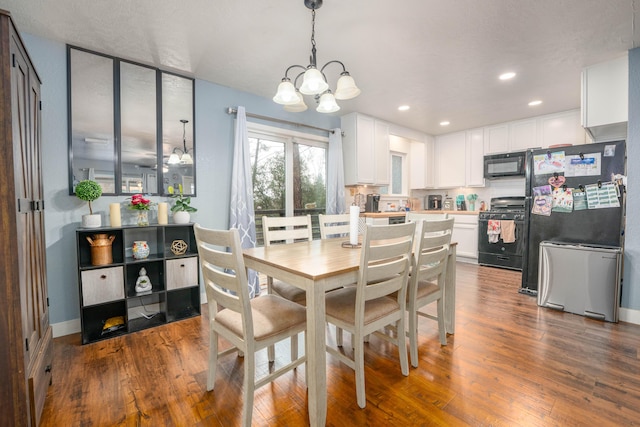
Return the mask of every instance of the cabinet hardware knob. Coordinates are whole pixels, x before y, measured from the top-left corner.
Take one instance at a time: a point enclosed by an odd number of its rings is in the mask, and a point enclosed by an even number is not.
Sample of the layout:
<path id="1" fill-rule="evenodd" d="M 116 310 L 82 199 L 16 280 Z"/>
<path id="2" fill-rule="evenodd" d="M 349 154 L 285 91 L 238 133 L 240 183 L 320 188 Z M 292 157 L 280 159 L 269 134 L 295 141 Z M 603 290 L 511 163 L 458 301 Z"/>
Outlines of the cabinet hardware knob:
<path id="1" fill-rule="evenodd" d="M 100 276 L 101 279 L 106 279 L 107 277 L 107 276 L 103 274 L 103 275 Z"/>
<path id="2" fill-rule="evenodd" d="M 183 264 L 182 264 L 179 266 L 183 268 L 186 266 Z"/>
<path id="3" fill-rule="evenodd" d="M 47 365 L 45 368 L 45 372 L 47 373 L 51 372 L 52 368 L 51 365 Z"/>

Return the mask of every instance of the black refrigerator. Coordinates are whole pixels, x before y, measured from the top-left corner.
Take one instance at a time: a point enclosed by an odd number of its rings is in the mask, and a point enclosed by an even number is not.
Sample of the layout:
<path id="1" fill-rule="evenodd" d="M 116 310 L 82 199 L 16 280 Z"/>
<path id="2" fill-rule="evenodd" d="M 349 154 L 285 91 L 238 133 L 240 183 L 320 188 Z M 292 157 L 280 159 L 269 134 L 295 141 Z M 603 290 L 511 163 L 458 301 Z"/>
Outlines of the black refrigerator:
<path id="1" fill-rule="evenodd" d="M 544 241 L 618 247 L 623 247 L 625 212 L 626 150 L 625 141 L 614 141 L 572 146 L 528 150 L 527 159 L 525 197 L 525 222 L 527 241 L 523 258 L 521 293 L 537 295 L 538 285 L 539 245 Z"/>

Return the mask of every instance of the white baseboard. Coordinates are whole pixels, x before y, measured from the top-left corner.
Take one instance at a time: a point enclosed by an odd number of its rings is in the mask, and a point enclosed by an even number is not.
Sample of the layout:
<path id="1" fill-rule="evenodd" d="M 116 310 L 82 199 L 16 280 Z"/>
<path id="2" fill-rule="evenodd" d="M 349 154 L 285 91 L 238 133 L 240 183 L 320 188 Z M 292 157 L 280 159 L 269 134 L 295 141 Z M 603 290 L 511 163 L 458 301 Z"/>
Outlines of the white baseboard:
<path id="1" fill-rule="evenodd" d="M 52 330 L 53 338 L 72 334 L 81 332 L 81 325 L 80 318 L 79 318 L 66 321 L 52 324 Z"/>
<path id="2" fill-rule="evenodd" d="M 626 322 L 640 325 L 640 310 L 636 310 L 627 308 L 622 308 L 622 306 L 619 310 L 619 320 Z"/>

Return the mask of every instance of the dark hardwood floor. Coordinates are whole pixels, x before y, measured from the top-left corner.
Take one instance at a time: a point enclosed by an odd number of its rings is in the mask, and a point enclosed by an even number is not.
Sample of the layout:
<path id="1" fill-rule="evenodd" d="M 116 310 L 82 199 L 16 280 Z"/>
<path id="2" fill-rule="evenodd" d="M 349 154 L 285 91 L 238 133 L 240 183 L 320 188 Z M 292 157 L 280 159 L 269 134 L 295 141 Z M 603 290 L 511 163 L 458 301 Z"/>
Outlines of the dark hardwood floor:
<path id="1" fill-rule="evenodd" d="M 328 426 L 628 426 L 640 424 L 640 326 L 626 323 L 613 324 L 538 307 L 535 298 L 517 293 L 521 273 L 458 263 L 456 333 L 448 337 L 448 346 L 439 346 L 436 322 L 420 319 L 420 365 L 406 377 L 401 376 L 396 347 L 373 337 L 365 349 L 367 407 L 361 410 L 356 403 L 353 371 L 328 355 Z M 239 426 L 242 401 L 242 358 L 231 355 L 223 359 L 218 371 L 215 391 L 206 392 L 208 341 L 206 305 L 202 316 L 113 339 L 82 346 L 79 334 L 54 339 L 53 385 L 49 389 L 40 426 Z M 257 390 L 252 423 L 262 426 L 296 426 L 308 424 L 304 366 Z M 266 354 L 261 354 L 258 369 L 267 370 Z M 278 356 L 288 358 L 288 347 L 277 348 Z M 335 340 L 334 330 L 328 330 L 328 340 Z"/>

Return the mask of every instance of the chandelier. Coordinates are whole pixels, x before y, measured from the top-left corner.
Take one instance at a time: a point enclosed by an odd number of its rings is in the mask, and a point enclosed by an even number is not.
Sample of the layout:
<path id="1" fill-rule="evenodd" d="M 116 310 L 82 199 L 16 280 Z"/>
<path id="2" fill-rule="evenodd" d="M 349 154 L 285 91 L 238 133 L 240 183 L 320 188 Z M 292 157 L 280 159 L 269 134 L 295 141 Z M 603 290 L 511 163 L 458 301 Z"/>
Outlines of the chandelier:
<path id="1" fill-rule="evenodd" d="M 341 61 L 333 60 L 328 62 L 318 70 L 316 59 L 315 26 L 315 11 L 322 6 L 322 0 L 304 0 L 305 6 L 310 9 L 312 14 L 311 48 L 310 64 L 305 67 L 301 65 L 292 65 L 287 68 L 284 77 L 278 87 L 277 92 L 273 99 L 276 103 L 284 105 L 285 111 L 298 112 L 305 111 L 307 108 L 302 95 L 313 95 L 318 104 L 316 111 L 323 113 L 332 113 L 340 109 L 335 99 L 346 100 L 354 98 L 361 92 Z M 338 64 L 343 68 L 334 93 L 330 90 L 324 71 L 331 64 Z M 293 69 L 302 69 L 292 83 L 288 73 Z M 302 83 L 298 88 L 298 82 L 302 75 Z"/>
<path id="2" fill-rule="evenodd" d="M 183 149 L 176 147 L 173 150 L 166 164 L 176 165 L 174 164 L 193 164 L 193 160 L 192 156 L 186 146 L 186 125 L 189 121 L 185 119 L 181 119 L 180 121 L 183 125 Z"/>

